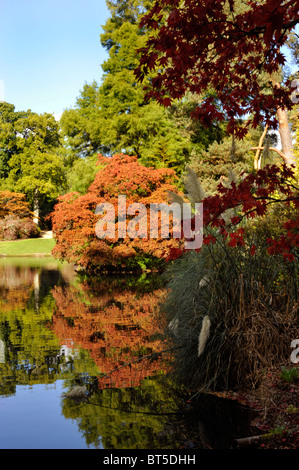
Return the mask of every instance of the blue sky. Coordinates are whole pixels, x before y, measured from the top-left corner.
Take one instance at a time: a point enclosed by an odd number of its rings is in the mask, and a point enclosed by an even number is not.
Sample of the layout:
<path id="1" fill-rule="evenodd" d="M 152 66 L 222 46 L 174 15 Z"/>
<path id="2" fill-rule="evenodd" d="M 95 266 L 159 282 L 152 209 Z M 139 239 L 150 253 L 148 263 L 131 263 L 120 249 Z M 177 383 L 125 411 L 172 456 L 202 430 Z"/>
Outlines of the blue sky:
<path id="1" fill-rule="evenodd" d="M 0 99 L 15 105 L 17 111 L 30 109 L 35 112 L 40 113 L 49 112 L 59 116 L 64 109 L 73 107 L 78 96 L 85 82 L 90 83 L 94 80 L 100 83 L 102 74 L 101 64 L 107 57 L 107 53 L 100 43 L 101 28 L 105 23 L 109 15 L 105 0 L 0 0 Z"/>
<path id="2" fill-rule="evenodd" d="M 107 57 L 107 52 L 102 48 L 99 37 L 109 14 L 105 0 L 0 0 L 0 100 L 4 100 L 15 105 L 16 110 L 31 110 L 38 113 L 49 112 L 59 116 L 64 109 L 73 107 L 85 82 L 90 83 L 94 80 L 100 83 L 102 74 L 101 64 Z"/>

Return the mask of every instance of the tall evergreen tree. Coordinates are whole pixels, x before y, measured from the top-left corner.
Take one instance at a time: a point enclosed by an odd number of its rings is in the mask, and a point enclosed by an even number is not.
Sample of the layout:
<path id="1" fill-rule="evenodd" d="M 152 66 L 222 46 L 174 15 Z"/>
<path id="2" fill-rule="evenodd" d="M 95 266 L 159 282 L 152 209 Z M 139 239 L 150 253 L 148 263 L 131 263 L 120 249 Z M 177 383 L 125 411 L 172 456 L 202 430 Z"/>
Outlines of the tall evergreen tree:
<path id="1" fill-rule="evenodd" d="M 86 158 L 94 155 L 100 152 L 106 153 L 101 143 L 100 121 L 101 121 L 98 99 L 99 85 L 94 81 L 90 84 L 85 83 L 76 102 L 75 108 L 65 110 L 61 117 L 60 122 L 61 131 L 64 138 L 64 144 L 66 151 L 66 159 L 68 166 L 72 166 L 75 160 L 79 158 Z"/>
<path id="2" fill-rule="evenodd" d="M 192 126 L 186 130 L 186 123 L 190 116 L 188 105 L 179 107 L 178 103 L 171 109 L 166 109 L 153 101 L 146 101 L 144 86 L 137 82 L 134 72 L 138 64 L 137 49 L 144 46 L 148 37 L 147 31 L 139 26 L 140 17 L 152 6 L 152 2 L 145 0 L 117 0 L 106 2 L 111 14 L 103 28 L 104 31 L 100 38 L 102 46 L 107 50 L 109 57 L 102 65 L 103 73 L 102 83 L 85 84 L 74 109 L 66 110 L 61 119 L 61 124 L 71 161 L 79 157 L 90 157 L 97 153 L 108 155 L 120 152 L 137 156 L 143 164 L 150 166 L 169 166 L 180 172 L 188 161 L 193 147 L 199 143 L 206 146 L 219 137 L 219 132 Z"/>

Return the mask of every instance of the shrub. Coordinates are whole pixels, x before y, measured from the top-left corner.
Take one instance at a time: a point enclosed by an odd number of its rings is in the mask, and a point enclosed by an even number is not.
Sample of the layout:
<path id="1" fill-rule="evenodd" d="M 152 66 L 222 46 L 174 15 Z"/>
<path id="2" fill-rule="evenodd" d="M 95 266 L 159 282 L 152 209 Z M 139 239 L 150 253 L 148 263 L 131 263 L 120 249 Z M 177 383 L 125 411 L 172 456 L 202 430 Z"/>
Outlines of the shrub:
<path id="1" fill-rule="evenodd" d="M 12 214 L 20 218 L 27 218 L 32 216 L 32 212 L 30 211 L 29 204 L 26 200 L 25 194 L 12 192 L 6 190 L 4 191 L 0 191 L 0 220 L 7 216 Z"/>
<path id="2" fill-rule="evenodd" d="M 167 201 L 167 191 L 178 192 L 173 183 L 176 179 L 174 171 L 170 169 L 157 169 L 145 167 L 139 163 L 136 157 L 120 154 L 110 158 L 100 157 L 98 162 L 101 166 L 92 184 L 89 188 L 87 194 L 69 193 L 59 198 L 59 202 L 55 207 L 51 216 L 54 235 L 56 239 L 56 245 L 53 251 L 54 256 L 75 263 L 89 272 L 94 272 L 98 270 L 144 270 L 150 268 L 158 268 L 167 256 L 171 248 L 177 247 L 180 242 L 176 239 L 150 239 L 149 234 L 149 223 L 147 237 L 131 239 L 128 235 L 124 238 L 118 238 L 118 195 L 125 195 L 127 206 L 135 202 L 142 203 L 148 208 L 151 203 L 158 203 Z M 96 224 L 101 216 L 95 214 L 96 205 L 107 202 L 114 205 L 116 219 L 116 231 L 114 239 L 98 239 L 95 232 Z"/>
<path id="3" fill-rule="evenodd" d="M 295 367 L 291 368 L 282 367 L 281 376 L 282 379 L 287 382 L 292 383 L 299 379 L 299 369 Z"/>
<path id="4" fill-rule="evenodd" d="M 31 238 L 38 237 L 39 233 L 39 229 L 30 217 L 25 218 L 21 218 L 17 216 L 13 215 L 9 215 L 0 220 L 0 239 L 7 240 L 11 240 Z"/>

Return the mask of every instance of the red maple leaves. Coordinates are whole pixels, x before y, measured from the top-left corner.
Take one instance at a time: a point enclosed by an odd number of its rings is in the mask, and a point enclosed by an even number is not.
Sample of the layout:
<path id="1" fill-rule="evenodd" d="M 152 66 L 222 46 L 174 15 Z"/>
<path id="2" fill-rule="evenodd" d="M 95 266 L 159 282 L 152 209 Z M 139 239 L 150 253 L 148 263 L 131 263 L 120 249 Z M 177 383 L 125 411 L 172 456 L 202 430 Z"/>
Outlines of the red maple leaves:
<path id="1" fill-rule="evenodd" d="M 219 184 L 218 193 L 214 196 L 206 197 L 203 201 L 203 225 L 207 230 L 209 226 L 214 229 L 213 234 L 205 230 L 203 241 L 204 245 L 216 242 L 219 236 L 226 240 L 228 245 L 232 247 L 244 246 L 246 242 L 244 220 L 261 216 L 267 216 L 270 207 L 274 204 L 281 203 L 288 207 L 293 207 L 293 217 L 282 222 L 281 227 L 284 233 L 278 237 L 268 237 L 268 254 L 273 255 L 281 254 L 287 262 L 294 260 L 296 251 L 299 247 L 299 189 L 294 183 L 294 173 L 293 169 L 284 164 L 281 168 L 275 165 L 267 166 L 254 174 L 244 175 L 242 180 L 238 183 L 232 182 L 229 188 Z M 182 255 L 184 249 L 171 250 L 168 260 L 174 259 Z M 253 257 L 256 252 L 256 246 L 252 245 L 248 250 Z M 230 210 L 234 210 L 234 214 L 227 219 L 225 214 Z"/>
<path id="2" fill-rule="evenodd" d="M 189 0 L 183 3 L 177 0 L 157 0 L 152 9 L 141 21 L 141 25 L 153 30 L 153 35 L 141 51 L 140 65 L 135 72 L 138 79 L 142 81 L 151 72 L 151 84 L 148 89 L 148 96 L 154 98 L 164 106 L 169 106 L 174 99 L 183 97 L 187 90 L 202 95 L 197 108 L 194 112 L 194 116 L 207 126 L 215 120 L 228 120 L 228 132 L 233 132 L 242 137 L 246 131 L 240 123 L 240 118 L 250 116 L 247 123 L 255 126 L 263 120 L 274 127 L 276 110 L 278 106 L 291 107 L 290 94 L 289 89 L 279 89 L 270 82 L 265 87 L 265 79 L 262 84 L 260 76 L 262 71 L 271 74 L 278 71 L 286 60 L 280 51 L 287 38 L 287 34 L 299 21 L 299 0 L 283 2 L 276 0 L 267 0 L 261 4 L 249 0 L 247 7 L 238 11 L 233 0 L 229 2 L 230 10 L 222 0 Z"/>

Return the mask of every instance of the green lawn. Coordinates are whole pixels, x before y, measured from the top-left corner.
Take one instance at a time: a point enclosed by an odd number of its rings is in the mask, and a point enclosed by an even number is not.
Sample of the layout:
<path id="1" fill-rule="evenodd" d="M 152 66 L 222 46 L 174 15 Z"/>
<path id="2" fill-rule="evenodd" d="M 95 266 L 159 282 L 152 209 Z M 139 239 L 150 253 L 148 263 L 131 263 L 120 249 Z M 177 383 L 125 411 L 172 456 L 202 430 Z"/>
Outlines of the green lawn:
<path id="1" fill-rule="evenodd" d="M 11 241 L 0 241 L 0 255 L 15 256 L 38 254 L 46 254 L 50 255 L 51 251 L 55 244 L 55 239 L 45 239 L 39 238 L 37 239 L 30 239 Z"/>

